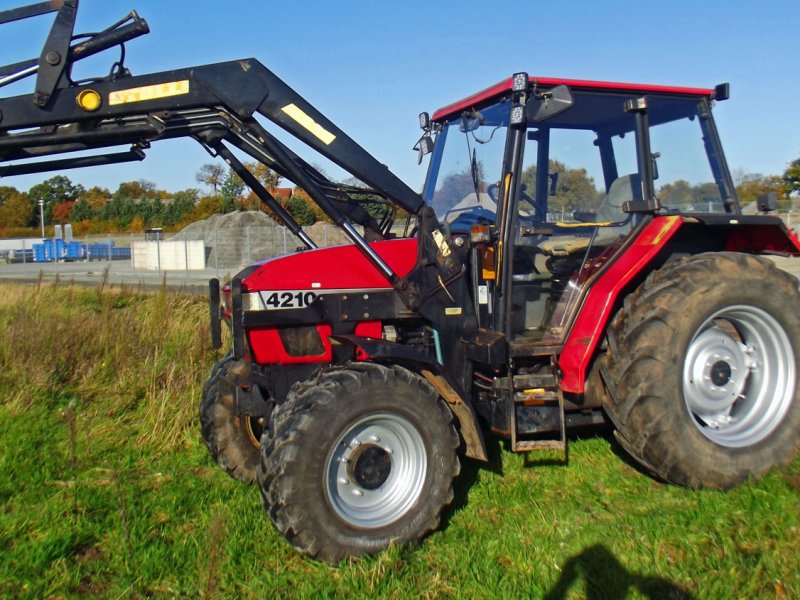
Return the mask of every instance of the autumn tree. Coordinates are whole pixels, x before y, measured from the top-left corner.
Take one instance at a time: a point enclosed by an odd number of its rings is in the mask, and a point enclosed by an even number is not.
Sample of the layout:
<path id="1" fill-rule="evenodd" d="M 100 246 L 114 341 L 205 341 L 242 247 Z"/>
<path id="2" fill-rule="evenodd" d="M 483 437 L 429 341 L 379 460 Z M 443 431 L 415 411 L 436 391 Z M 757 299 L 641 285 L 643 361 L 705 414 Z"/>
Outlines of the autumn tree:
<path id="1" fill-rule="evenodd" d="M 72 209 L 76 201 L 68 201 L 56 203 L 52 208 L 52 222 L 61 224 L 70 222 L 71 218 Z"/>
<path id="2" fill-rule="evenodd" d="M 778 176 L 770 175 L 766 176 L 758 173 L 750 173 L 748 174 L 742 174 L 737 177 L 738 182 L 736 186 L 737 195 L 742 206 L 756 202 L 760 196 L 774 191 L 778 199 L 778 208 L 785 209 L 788 202 L 788 198 L 785 193 L 785 180 Z"/>
<path id="3" fill-rule="evenodd" d="M 54 205 L 61 202 L 76 200 L 85 190 L 80 184 L 73 184 L 67 176 L 57 175 L 39 184 L 35 185 L 29 190 L 28 194 L 35 207 L 41 200 L 44 204 L 45 223 L 52 223 L 52 210 Z"/>
<path id="4" fill-rule="evenodd" d="M 253 162 L 245 165 L 248 171 L 252 173 L 259 182 L 263 186 L 272 194 L 279 187 L 282 177 L 277 173 L 262 163 Z"/>
<path id="5" fill-rule="evenodd" d="M 26 227 L 35 219 L 33 203 L 27 194 L 19 191 L 12 187 L 6 186 L 0 186 L 0 227 Z"/>
<path id="6" fill-rule="evenodd" d="M 79 201 L 81 199 L 85 200 L 93 211 L 97 211 L 111 199 L 111 192 L 106 188 L 97 186 L 93 186 L 80 195 Z"/>
<path id="7" fill-rule="evenodd" d="M 121 183 L 118 188 L 111 196 L 111 200 L 128 199 L 134 201 L 139 201 L 147 199 L 153 199 L 160 198 L 161 195 L 154 182 L 144 179 Z"/>
<path id="8" fill-rule="evenodd" d="M 225 176 L 225 170 L 220 164 L 214 163 L 207 163 L 202 165 L 195 177 L 197 182 L 210 186 L 212 189 L 212 194 L 217 196 L 219 187 L 223 183 Z"/>

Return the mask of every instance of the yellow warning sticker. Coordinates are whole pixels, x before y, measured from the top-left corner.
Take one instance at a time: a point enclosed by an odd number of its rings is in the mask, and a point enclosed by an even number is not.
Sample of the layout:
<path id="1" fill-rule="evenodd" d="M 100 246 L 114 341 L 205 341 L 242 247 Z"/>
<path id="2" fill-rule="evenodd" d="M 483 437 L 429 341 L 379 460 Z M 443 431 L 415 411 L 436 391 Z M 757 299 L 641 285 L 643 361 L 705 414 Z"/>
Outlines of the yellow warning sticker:
<path id="1" fill-rule="evenodd" d="M 330 145 L 337 137 L 315 121 L 301 109 L 294 104 L 291 103 L 281 108 L 282 111 L 320 140 L 325 144 Z"/>
<path id="2" fill-rule="evenodd" d="M 168 97 L 187 94 L 189 93 L 189 80 L 176 81 L 116 91 L 109 94 L 109 105 L 116 105 L 153 100 Z"/>

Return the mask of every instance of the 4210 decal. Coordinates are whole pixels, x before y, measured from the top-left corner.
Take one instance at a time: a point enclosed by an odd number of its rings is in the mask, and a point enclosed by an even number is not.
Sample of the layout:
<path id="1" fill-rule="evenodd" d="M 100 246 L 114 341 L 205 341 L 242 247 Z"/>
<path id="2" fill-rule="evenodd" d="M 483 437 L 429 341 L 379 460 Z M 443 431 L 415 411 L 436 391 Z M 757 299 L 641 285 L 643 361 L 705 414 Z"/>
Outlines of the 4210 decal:
<path id="1" fill-rule="evenodd" d="M 310 291 L 276 291 L 272 292 L 262 292 L 262 299 L 267 310 L 307 308 L 317 298 L 317 293 Z"/>

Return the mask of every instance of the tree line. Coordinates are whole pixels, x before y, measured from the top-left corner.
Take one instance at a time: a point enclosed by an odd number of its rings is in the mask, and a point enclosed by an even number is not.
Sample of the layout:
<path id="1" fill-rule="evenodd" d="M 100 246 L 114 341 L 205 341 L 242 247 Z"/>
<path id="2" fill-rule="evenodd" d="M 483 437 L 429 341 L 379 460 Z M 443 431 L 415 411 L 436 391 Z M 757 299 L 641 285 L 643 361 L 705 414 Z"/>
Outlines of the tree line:
<path id="1" fill-rule="evenodd" d="M 160 227 L 168 231 L 176 231 L 195 221 L 204 219 L 216 213 L 226 213 L 238 210 L 261 210 L 275 217 L 232 170 L 210 163 L 202 166 L 196 175 L 197 182 L 203 185 L 204 189 L 193 188 L 172 192 L 158 189 L 154 183 L 146 180 L 122 182 L 114 192 L 97 186 L 87 189 L 63 175 L 57 175 L 31 187 L 28 191 L 21 191 L 11 186 L 0 186 L 0 236 L 39 235 L 41 201 L 45 225 L 71 222 L 76 235 L 111 232 L 140 232 L 147 228 Z M 775 192 L 779 210 L 791 209 L 791 196 L 800 193 L 800 157 L 790 163 L 782 176 L 735 172 L 736 189 L 742 206 L 754 201 L 763 194 Z M 282 178 L 263 164 L 253 163 L 246 166 L 265 188 L 273 194 L 300 225 L 310 225 L 317 221 L 330 221 L 327 217 L 301 188 L 291 188 L 290 193 L 278 193 Z M 566 210 L 599 203 L 602 197 L 593 180 L 584 169 L 572 169 L 554 160 L 550 170 L 559 173 L 557 195 Z M 660 187 L 659 194 L 667 205 L 701 205 L 712 200 L 716 191 L 708 189 L 711 184 L 692 185 L 685 181 L 679 180 Z M 535 167 L 530 167 L 521 176 L 530 191 L 535 178 Z M 457 187 L 459 182 L 472 190 L 471 177 L 467 183 L 466 176 L 449 183 Z"/>
<path id="2" fill-rule="evenodd" d="M 121 183 L 115 191 L 97 186 L 87 189 L 63 175 L 56 175 L 23 192 L 11 186 L 0 186 L 0 236 L 39 235 L 42 210 L 45 226 L 70 222 L 76 235 L 112 232 L 141 232 L 147 228 L 160 227 L 168 231 L 176 231 L 193 222 L 207 218 L 216 213 L 226 213 L 238 210 L 262 210 L 270 212 L 233 171 L 216 164 L 204 164 L 196 175 L 197 182 L 203 184 L 203 188 L 190 188 L 174 192 L 158 189 L 154 183 L 143 179 Z M 280 188 L 281 177 L 264 165 L 253 163 L 246 167 L 272 195 L 276 197 L 301 225 L 309 225 L 326 217 L 300 188 Z"/>

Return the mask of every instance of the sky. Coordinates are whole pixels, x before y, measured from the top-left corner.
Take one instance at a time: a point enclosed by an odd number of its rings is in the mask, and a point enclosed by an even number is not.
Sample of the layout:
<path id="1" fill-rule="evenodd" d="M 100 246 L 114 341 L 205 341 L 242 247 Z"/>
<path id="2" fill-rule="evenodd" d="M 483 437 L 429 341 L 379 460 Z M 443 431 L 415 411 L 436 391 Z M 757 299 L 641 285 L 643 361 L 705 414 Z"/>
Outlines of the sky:
<path id="1" fill-rule="evenodd" d="M 703 87 L 730 82 L 732 98 L 715 106 L 715 116 L 731 169 L 736 173 L 782 174 L 788 162 L 800 157 L 800 37 L 800 4 L 797 0 L 727 1 L 667 0 L 646 3 L 638 0 L 484 1 L 408 0 L 404 2 L 310 0 L 278 3 L 261 0 L 192 1 L 188 0 L 81 0 L 75 33 L 101 30 L 135 9 L 150 25 L 151 33 L 128 43 L 126 63 L 134 75 L 249 57 L 257 58 L 416 190 L 422 188 L 427 160 L 419 167 L 412 147 L 420 135 L 417 116 L 423 110 L 431 112 L 520 71 L 542 76 Z M 203 163 L 216 161 L 191 139 L 155 143 L 144 162 L 64 171 L 71 180 L 86 187 L 98 185 L 115 190 L 122 181 L 146 179 L 171 192 L 201 186 L 194 177 Z M 4 25 L 0 31 L 0 65 L 38 56 L 52 21 L 52 14 Z M 81 62 L 76 74 L 82 77 L 106 73 L 119 54 L 113 50 Z M 53 173 L 3 178 L 0 184 L 27 190 Z M 291 146 L 306 159 L 323 167 L 334 179 L 345 176 L 299 144 Z M 34 79 L 0 89 L 2 97 L 32 92 Z M 34 0 L 0 0 L 0 11 Z"/>

